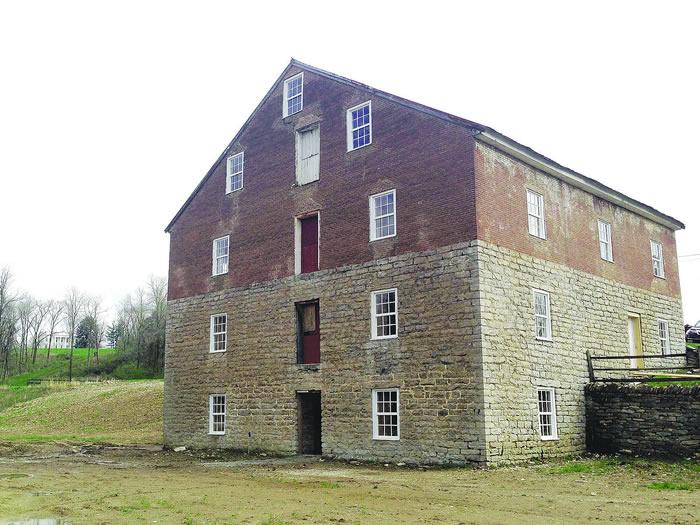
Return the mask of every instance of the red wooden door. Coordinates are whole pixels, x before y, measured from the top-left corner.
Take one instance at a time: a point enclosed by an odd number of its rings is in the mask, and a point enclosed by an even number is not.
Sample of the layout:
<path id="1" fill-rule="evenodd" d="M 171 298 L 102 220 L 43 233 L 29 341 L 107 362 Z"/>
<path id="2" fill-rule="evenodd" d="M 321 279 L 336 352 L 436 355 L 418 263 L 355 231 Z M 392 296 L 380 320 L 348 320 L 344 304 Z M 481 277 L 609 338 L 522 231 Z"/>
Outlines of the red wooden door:
<path id="1" fill-rule="evenodd" d="M 313 272 L 318 270 L 318 216 L 316 215 L 301 220 L 301 273 L 306 273 Z"/>
<path id="2" fill-rule="evenodd" d="M 302 304 L 299 310 L 302 338 L 302 362 L 305 364 L 316 364 L 320 363 L 320 323 L 319 302 Z"/>

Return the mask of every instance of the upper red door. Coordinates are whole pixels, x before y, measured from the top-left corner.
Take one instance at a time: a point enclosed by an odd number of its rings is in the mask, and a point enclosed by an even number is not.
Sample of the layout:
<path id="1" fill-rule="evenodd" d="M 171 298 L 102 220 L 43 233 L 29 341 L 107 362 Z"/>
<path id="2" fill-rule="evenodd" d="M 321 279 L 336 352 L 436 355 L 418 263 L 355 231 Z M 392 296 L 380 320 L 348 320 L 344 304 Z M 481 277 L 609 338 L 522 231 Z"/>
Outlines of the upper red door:
<path id="1" fill-rule="evenodd" d="M 318 264 L 318 215 L 301 219 L 301 273 L 307 273 L 317 271 L 319 267 Z"/>

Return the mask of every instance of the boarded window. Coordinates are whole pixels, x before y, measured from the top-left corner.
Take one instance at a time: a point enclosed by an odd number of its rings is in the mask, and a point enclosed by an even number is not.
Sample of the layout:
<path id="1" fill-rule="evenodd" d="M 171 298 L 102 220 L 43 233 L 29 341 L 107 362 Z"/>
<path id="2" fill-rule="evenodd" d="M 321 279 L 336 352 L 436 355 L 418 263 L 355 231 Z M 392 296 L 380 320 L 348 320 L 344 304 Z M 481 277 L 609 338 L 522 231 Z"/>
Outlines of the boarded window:
<path id="1" fill-rule="evenodd" d="M 302 185 L 315 181 L 319 179 L 320 163 L 320 127 L 314 127 L 314 128 L 302 131 L 297 133 L 296 148 L 297 146 L 297 184 Z"/>

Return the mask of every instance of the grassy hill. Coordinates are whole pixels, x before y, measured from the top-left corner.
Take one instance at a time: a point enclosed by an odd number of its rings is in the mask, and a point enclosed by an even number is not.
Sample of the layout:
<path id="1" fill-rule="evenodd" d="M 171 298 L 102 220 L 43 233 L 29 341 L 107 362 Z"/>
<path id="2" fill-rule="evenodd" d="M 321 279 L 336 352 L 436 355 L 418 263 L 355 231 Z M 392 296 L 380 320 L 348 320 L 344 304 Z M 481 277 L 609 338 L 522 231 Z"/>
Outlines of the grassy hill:
<path id="1" fill-rule="evenodd" d="M 89 366 L 87 362 L 88 351 L 94 355 L 94 349 L 74 349 L 73 360 L 73 378 L 83 378 L 87 376 L 98 376 L 102 378 L 125 379 L 141 379 L 163 377 L 142 368 L 137 368 L 128 356 L 115 349 L 104 348 L 99 350 L 99 364 L 95 363 L 93 357 Z M 5 383 L 12 386 L 26 385 L 29 379 L 68 378 L 69 374 L 69 349 L 52 349 L 49 356 L 49 360 L 46 359 L 47 351 L 43 348 L 38 354 L 36 363 L 29 371 L 11 376 Z"/>
<path id="2" fill-rule="evenodd" d="M 96 383 L 83 383 L 44 385 L 27 387 L 7 386 L 0 387 L 0 442 L 47 442 L 56 441 L 80 443 L 147 444 L 162 443 L 162 420 L 163 380 L 146 380 L 142 381 L 111 381 Z"/>

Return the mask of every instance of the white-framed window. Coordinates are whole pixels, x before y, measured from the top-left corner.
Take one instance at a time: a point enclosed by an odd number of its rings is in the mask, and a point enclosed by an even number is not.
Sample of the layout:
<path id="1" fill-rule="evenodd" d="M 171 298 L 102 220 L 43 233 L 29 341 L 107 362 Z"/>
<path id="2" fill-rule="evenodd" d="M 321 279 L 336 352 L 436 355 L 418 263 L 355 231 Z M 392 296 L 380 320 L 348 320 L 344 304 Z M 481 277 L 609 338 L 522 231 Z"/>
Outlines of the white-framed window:
<path id="1" fill-rule="evenodd" d="M 209 397 L 209 434 L 217 435 L 221 435 L 225 434 L 226 428 L 226 394 L 211 394 Z"/>
<path id="2" fill-rule="evenodd" d="M 665 278 L 664 262 L 663 255 L 663 248 L 661 243 L 657 241 L 651 240 L 651 248 L 652 264 L 653 276 L 661 278 Z"/>
<path id="3" fill-rule="evenodd" d="M 370 241 L 396 236 L 396 191 L 393 189 L 388 191 L 370 196 L 369 200 L 370 216 Z"/>
<path id="4" fill-rule="evenodd" d="M 244 154 L 244 151 L 227 157 L 227 168 L 226 191 L 227 194 L 232 192 L 241 190 L 243 187 Z"/>
<path id="5" fill-rule="evenodd" d="M 303 108 L 303 72 L 284 80 L 283 112 L 283 118 L 301 111 Z"/>
<path id="6" fill-rule="evenodd" d="M 613 262 L 613 257 L 611 233 L 611 224 L 602 220 L 598 220 L 599 244 L 601 258 L 609 262 Z"/>
<path id="7" fill-rule="evenodd" d="M 555 392 L 553 388 L 537 388 L 539 434 L 542 440 L 554 440 L 558 439 Z"/>
<path id="8" fill-rule="evenodd" d="M 375 291 L 371 292 L 371 321 L 372 339 L 381 339 L 396 338 L 398 335 L 398 307 L 397 288 Z"/>
<path id="9" fill-rule="evenodd" d="M 226 351 L 227 341 L 227 314 L 215 314 L 210 317 L 210 352 L 222 352 Z"/>
<path id="10" fill-rule="evenodd" d="M 318 125 L 314 127 L 302 130 L 296 133 L 297 175 L 297 184 L 302 185 L 315 181 L 319 179 L 320 165 L 320 129 Z"/>
<path id="11" fill-rule="evenodd" d="M 536 339 L 543 340 L 552 340 L 550 298 L 549 293 L 538 289 L 533 289 L 534 308 L 535 320 L 535 327 Z"/>
<path id="12" fill-rule="evenodd" d="M 347 110 L 347 150 L 351 151 L 365 146 L 371 144 L 372 140 L 371 107 L 371 101 L 368 101 Z"/>
<path id="13" fill-rule="evenodd" d="M 376 389 L 372 391 L 373 440 L 400 440 L 400 418 L 399 413 L 400 409 L 399 388 L 392 388 L 388 389 Z"/>
<path id="14" fill-rule="evenodd" d="M 527 190 L 528 225 L 528 230 L 531 235 L 544 239 L 546 238 L 545 222 L 544 215 L 544 199 L 542 195 L 531 190 Z"/>
<path id="15" fill-rule="evenodd" d="M 212 275 L 214 276 L 224 274 L 228 272 L 229 264 L 229 235 L 218 238 L 213 241 L 212 256 Z"/>
<path id="16" fill-rule="evenodd" d="M 658 329 L 660 345 L 662 354 L 665 355 L 670 354 L 670 339 L 669 324 L 667 320 L 658 319 Z"/>

